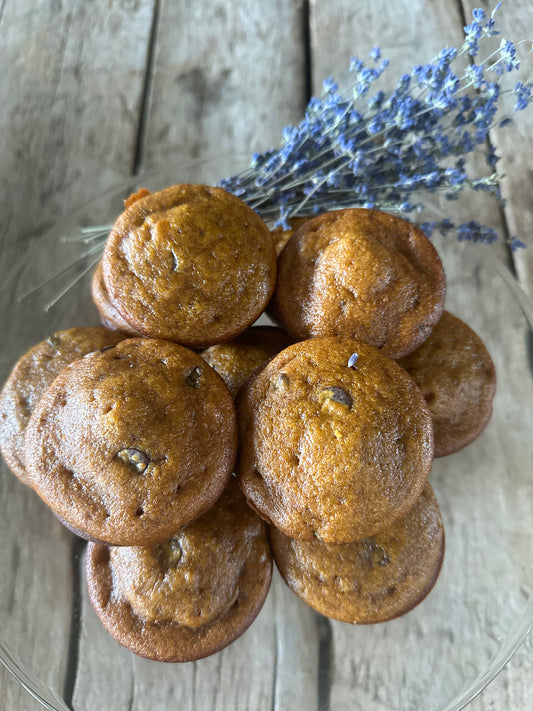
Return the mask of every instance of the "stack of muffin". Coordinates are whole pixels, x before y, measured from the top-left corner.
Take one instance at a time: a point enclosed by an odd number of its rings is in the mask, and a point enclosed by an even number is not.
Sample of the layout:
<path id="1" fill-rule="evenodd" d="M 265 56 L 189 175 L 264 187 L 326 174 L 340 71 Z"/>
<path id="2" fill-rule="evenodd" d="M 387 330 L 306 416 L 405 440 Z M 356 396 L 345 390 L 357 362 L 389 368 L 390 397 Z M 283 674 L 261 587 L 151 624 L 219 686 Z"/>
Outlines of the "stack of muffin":
<path id="1" fill-rule="evenodd" d="M 479 434 L 490 417 L 495 380 L 493 363 L 479 338 L 460 320 L 444 312 L 445 277 L 438 254 L 422 232 L 408 222 L 374 210 L 352 209 L 323 214 L 272 234 L 259 217 L 238 198 L 209 186 L 178 185 L 153 194 L 143 189 L 129 198 L 111 233 L 93 280 L 93 297 L 106 327 L 63 331 L 34 347 L 16 364 L 0 396 L 0 447 L 11 470 L 43 499 L 65 526 L 90 541 L 87 556 L 87 578 L 91 602 L 107 630 L 133 652 L 162 661 L 189 661 L 218 651 L 239 636 L 258 614 L 269 590 L 273 555 L 284 580 L 299 597 L 324 615 L 356 624 L 388 620 L 410 610 L 428 593 L 438 576 L 444 552 L 444 526 L 428 480 L 433 458 L 461 449 Z M 266 308 L 283 327 L 250 327 Z"/>

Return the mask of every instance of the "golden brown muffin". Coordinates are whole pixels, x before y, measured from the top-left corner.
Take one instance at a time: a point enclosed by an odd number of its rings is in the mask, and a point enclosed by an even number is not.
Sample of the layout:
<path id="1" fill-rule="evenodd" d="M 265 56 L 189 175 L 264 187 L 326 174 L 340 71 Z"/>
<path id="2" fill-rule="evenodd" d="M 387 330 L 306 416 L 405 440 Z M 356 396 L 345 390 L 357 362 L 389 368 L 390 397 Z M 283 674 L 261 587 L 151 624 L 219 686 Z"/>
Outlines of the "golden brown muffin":
<path id="1" fill-rule="evenodd" d="M 280 255 L 278 262 L 278 278 L 273 301 L 274 312 L 288 333 L 298 340 L 312 337 L 337 335 L 357 338 L 379 349 L 392 358 L 402 357 L 417 348 L 425 339 L 442 314 L 445 296 L 445 276 L 439 256 L 429 240 L 419 228 L 402 219 L 375 210 L 359 209 L 346 209 L 323 214 L 308 221 L 296 231 Z"/>
<path id="2" fill-rule="evenodd" d="M 266 526 L 247 505 L 233 479 L 215 506 L 195 522 L 168 541 L 154 548 L 128 547 L 111 547 L 101 544 L 89 544 L 87 559 L 87 577 L 90 599 L 105 628 L 119 642 L 135 653 L 158 661 L 183 662 L 199 659 L 219 651 L 240 636 L 257 616 L 266 598 L 271 581 L 272 561 Z"/>
<path id="3" fill-rule="evenodd" d="M 125 209 L 127 209 L 136 202 L 141 199 L 151 194 L 151 191 L 143 187 L 131 194 L 128 198 L 124 200 L 124 205 Z"/>
<path id="4" fill-rule="evenodd" d="M 200 185 L 178 185 L 136 200 L 117 220 L 110 234 L 102 260 L 104 280 L 110 300 L 127 322 L 146 336 L 171 340 L 193 348 L 204 347 L 236 337 L 255 321 L 265 308 L 273 291 L 276 272 L 276 255 L 270 232 L 262 220 L 241 200 L 219 188 Z"/>
<path id="5" fill-rule="evenodd" d="M 59 517 L 86 536 L 117 545 L 151 545 L 167 539 L 214 504 L 231 476 L 237 445 L 235 408 L 229 392 L 220 377 L 196 354 L 176 344 L 156 339 L 128 339 L 110 350 L 87 355 L 64 369 L 43 396 L 34 410 L 26 431 L 26 464 L 31 486 Z"/>
<path id="6" fill-rule="evenodd" d="M 201 355 L 218 373 L 223 379 L 234 398 L 240 389 L 255 370 L 294 341 L 280 328 L 269 326 L 257 326 L 250 329 L 232 341 L 212 346 L 203 351 Z"/>
<path id="7" fill-rule="evenodd" d="M 394 362 L 369 345 L 347 338 L 332 337 L 312 339 L 292 345 L 273 358 L 243 389 L 237 403 L 240 434 L 240 452 L 237 473 L 245 496 L 258 513 L 290 537 L 309 541 L 315 536 L 329 543 L 343 543 L 368 537 L 391 525 L 408 511 L 420 494 L 429 473 L 433 457 L 433 441 L 431 419 L 425 401 L 413 380 Z"/>
<path id="8" fill-rule="evenodd" d="M 99 262 L 93 274 L 91 285 L 91 292 L 93 300 L 99 312 L 101 322 L 106 328 L 119 331 L 132 337 L 140 336 L 139 332 L 128 323 L 115 308 L 109 299 L 104 283 L 101 262 Z"/>
<path id="9" fill-rule="evenodd" d="M 399 363 L 411 376 L 420 388 L 429 408 L 433 423 L 435 447 L 435 457 L 441 457 L 458 451 L 469 444 L 483 431 L 492 414 L 492 404 L 496 387 L 496 374 L 493 362 L 485 346 L 477 334 L 461 320 L 446 311 L 429 337 L 419 348 Z"/>
<path id="10" fill-rule="evenodd" d="M 90 352 L 115 345 L 124 339 L 124 335 L 102 328 L 76 328 L 57 332 L 33 347 L 17 361 L 0 394 L 0 448 L 8 466 L 21 481 L 29 485 L 25 467 L 24 444 L 25 430 L 31 414 L 38 401 L 55 378 L 67 365 Z"/>
<path id="11" fill-rule="evenodd" d="M 281 227 L 274 228 L 271 233 L 272 235 L 277 255 L 279 255 L 296 230 L 311 218 L 310 216 L 305 216 L 301 217 L 293 217 L 288 219 L 289 229 L 285 230 Z"/>
<path id="12" fill-rule="evenodd" d="M 422 601 L 434 585 L 441 567 L 444 551 L 444 529 L 438 505 L 430 485 L 426 484 L 420 496 L 407 514 L 390 527 L 373 536 L 357 542 L 333 546 L 316 539 L 309 542 L 292 540 L 275 529 L 271 528 L 271 538 L 276 564 L 287 585 L 305 602 L 323 615 L 346 622 L 361 624 L 383 622 L 404 614 Z"/>

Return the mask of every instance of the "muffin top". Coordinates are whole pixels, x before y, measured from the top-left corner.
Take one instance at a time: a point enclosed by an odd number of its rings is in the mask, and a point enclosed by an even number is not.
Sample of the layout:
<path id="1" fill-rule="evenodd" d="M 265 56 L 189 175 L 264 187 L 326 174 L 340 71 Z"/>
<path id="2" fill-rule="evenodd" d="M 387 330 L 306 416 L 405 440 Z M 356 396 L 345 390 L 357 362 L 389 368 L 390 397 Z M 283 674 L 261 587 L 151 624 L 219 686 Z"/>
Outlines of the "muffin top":
<path id="1" fill-rule="evenodd" d="M 240 436 L 240 453 L 237 471 L 241 487 L 251 505 L 266 519 L 290 537 L 309 541 L 315 536 L 329 543 L 342 543 L 365 538 L 389 526 L 408 511 L 420 493 L 429 473 L 433 457 L 433 441 L 431 419 L 423 397 L 412 379 L 394 362 L 369 345 L 349 338 L 329 337 L 296 343 L 280 353 L 249 381 L 237 401 Z"/>
<path id="2" fill-rule="evenodd" d="M 233 400 L 221 379 L 198 355 L 176 344 L 153 339 L 129 339 L 106 351 L 87 355 L 64 369 L 48 389 L 34 411 L 26 430 L 26 460 L 28 476 L 34 489 L 61 519 L 91 538 L 119 545 L 150 545 L 167 539 L 210 507 L 217 499 L 229 480 L 236 453 L 236 421 Z"/>
<path id="3" fill-rule="evenodd" d="M 98 310 L 101 321 L 105 327 L 113 330 L 117 330 L 129 336 L 134 337 L 140 336 L 139 332 L 130 325 L 115 308 L 109 299 L 103 278 L 102 264 L 99 262 L 93 274 L 91 285 L 91 292 L 93 300 Z"/>
<path id="4" fill-rule="evenodd" d="M 126 337 L 122 334 L 103 328 L 75 328 L 57 332 L 34 346 L 17 361 L 0 394 L 0 448 L 9 467 L 18 478 L 25 483 L 30 484 L 25 469 L 25 432 L 30 416 L 39 400 L 55 378 L 67 365 L 90 352 L 115 345 Z"/>
<path id="5" fill-rule="evenodd" d="M 197 348 L 228 340 L 243 332 L 263 312 L 273 291 L 276 273 L 276 255 L 270 232 L 262 220 L 241 200 L 221 189 L 202 185 L 177 185 L 138 199 L 117 219 L 108 239 L 102 261 L 105 285 L 111 301 L 127 322 L 146 336 L 166 339 Z"/>
<path id="6" fill-rule="evenodd" d="M 444 551 L 444 529 L 438 505 L 430 485 L 426 483 L 422 493 L 408 513 L 390 527 L 371 537 L 351 543 L 333 546 L 316 539 L 309 542 L 293 540 L 275 529 L 271 529 L 271 539 L 276 563 L 284 580 L 293 591 L 310 606 L 326 616 L 346 622 L 365 624 L 386 621 L 408 612 L 426 596 L 434 585 L 441 567 Z"/>
<path id="7" fill-rule="evenodd" d="M 492 414 L 492 404 L 496 387 L 496 374 L 494 364 L 483 342 L 471 328 L 458 318 L 446 311 L 429 337 L 417 350 L 398 362 L 417 383 L 428 405 L 433 422 L 436 458 L 458 451 L 472 442 L 484 429 Z"/>
<path id="8" fill-rule="evenodd" d="M 247 505 L 235 481 L 231 480 L 226 490 L 214 506 L 200 518 L 167 541 L 155 547 L 111 547 L 101 544 L 89 544 L 87 561 L 87 576 L 91 601 L 104 625 L 119 642 L 138 654 L 162 661 L 188 661 L 212 654 L 230 643 L 248 627 L 260 610 L 270 586 L 272 563 L 266 526 Z"/>
<path id="9" fill-rule="evenodd" d="M 221 376 L 234 398 L 252 373 L 270 358 L 292 343 L 292 339 L 280 328 L 269 326 L 257 326 L 251 328 L 233 340 L 225 343 L 212 346 L 203 351 L 201 355 L 217 372 Z"/>
<path id="10" fill-rule="evenodd" d="M 420 229 L 402 219 L 375 210 L 347 209 L 322 214 L 306 222 L 296 231 L 279 256 L 278 265 L 279 274 L 273 301 L 273 310 L 280 322 L 295 339 L 334 335 L 354 337 L 376 347 L 392 358 L 398 358 L 408 354 L 424 341 L 442 314 L 445 296 L 445 276 L 439 256 L 429 240 Z"/>

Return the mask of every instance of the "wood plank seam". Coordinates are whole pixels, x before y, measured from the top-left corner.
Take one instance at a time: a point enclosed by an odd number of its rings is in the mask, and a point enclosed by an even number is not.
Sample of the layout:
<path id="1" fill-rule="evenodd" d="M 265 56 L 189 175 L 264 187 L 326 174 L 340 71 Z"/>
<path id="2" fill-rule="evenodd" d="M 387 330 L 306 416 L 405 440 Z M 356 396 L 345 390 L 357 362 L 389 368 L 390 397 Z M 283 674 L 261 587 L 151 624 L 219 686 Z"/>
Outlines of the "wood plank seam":
<path id="1" fill-rule="evenodd" d="M 85 584 L 83 566 L 85 542 L 77 537 L 73 537 L 71 548 L 72 601 L 71 610 L 70 629 L 68 647 L 68 656 L 63 687 L 63 698 L 67 707 L 72 708 L 75 688 L 78 671 L 80 638 L 81 634 L 81 588 Z"/>
<path id="2" fill-rule="evenodd" d="M 131 172 L 134 176 L 139 174 L 143 158 L 147 119 L 150 103 L 150 99 L 154 68 L 155 47 L 156 47 L 160 16 L 160 0 L 154 0 L 154 4 L 150 31 L 146 55 L 145 72 L 144 76 L 139 110 L 139 114 Z"/>
<path id="3" fill-rule="evenodd" d="M 313 94 L 313 77 L 311 34 L 311 15 L 310 0 L 304 0 L 302 7 L 303 47 L 304 56 L 305 78 L 304 86 L 305 92 L 303 112 L 304 112 Z"/>

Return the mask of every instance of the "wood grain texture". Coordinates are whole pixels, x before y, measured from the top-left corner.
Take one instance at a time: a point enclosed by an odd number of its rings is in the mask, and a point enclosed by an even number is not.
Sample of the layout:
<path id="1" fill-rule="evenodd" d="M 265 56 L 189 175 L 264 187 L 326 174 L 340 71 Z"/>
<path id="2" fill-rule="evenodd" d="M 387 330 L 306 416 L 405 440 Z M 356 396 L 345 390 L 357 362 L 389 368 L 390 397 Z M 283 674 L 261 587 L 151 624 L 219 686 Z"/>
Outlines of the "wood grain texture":
<path id="1" fill-rule="evenodd" d="M 144 167 L 186 158 L 229 153 L 241 153 L 249 157 L 253 151 L 263 150 L 279 143 L 283 126 L 300 118 L 305 106 L 305 74 L 303 40 L 303 0 L 277 0 L 267 3 L 252 0 L 197 2 L 161 0 L 143 150 Z"/>
<path id="2" fill-rule="evenodd" d="M 529 249 L 516 251 L 513 255 L 518 279 L 526 292 L 533 297 L 533 215 L 533 200 L 532 196 L 533 170 L 531 157 L 533 150 L 533 113 L 530 109 L 513 114 L 513 125 L 504 129 L 491 131 L 491 140 L 501 157 L 497 169 L 505 174 L 502 184 L 502 192 L 507 204 L 504 210 L 509 233 L 516 236 L 529 246 Z M 515 0 L 503 4 L 496 17 L 501 34 L 495 41 L 496 45 L 502 38 L 510 39 L 516 42 L 525 38 L 530 42 L 518 47 L 518 55 L 521 61 L 520 69 L 510 74 L 509 88 L 519 80 L 525 82 L 532 79 L 533 75 L 531 56 L 528 52 L 531 48 L 533 20 L 533 6 L 529 0 Z M 490 10 L 492 3 L 481 3 L 477 0 L 461 0 L 467 18 L 471 17 L 472 9 L 481 5 Z M 505 104 L 512 113 L 515 101 L 511 94 L 506 99 Z"/>
<path id="3" fill-rule="evenodd" d="M 254 0 L 191 3 L 184 1 L 159 3 L 153 35 L 152 64 L 147 90 L 140 170 L 169 164 L 231 153 L 246 153 L 278 143 L 283 125 L 300 119 L 305 103 L 305 75 L 301 0 L 265 4 Z M 141 708 L 148 694 L 153 701 L 152 711 L 164 710 L 178 688 L 180 705 L 192 709 L 268 710 L 276 704 L 278 709 L 301 688 L 293 682 L 300 679 L 310 708 L 316 707 L 317 634 L 314 624 L 307 625 L 310 612 L 293 614 L 294 602 L 278 579 L 263 611 L 246 635 L 217 656 L 191 664 L 165 667 L 133 658 L 125 650 L 116 652 L 124 661 L 120 673 L 132 672 L 120 686 L 124 708 Z M 84 598 L 82 618 L 85 630 L 80 644 L 80 660 L 74 699 L 76 711 L 94 708 L 96 698 L 105 698 L 106 684 L 94 689 L 95 666 L 107 664 L 105 632 L 90 622 L 93 614 Z M 218 169 L 227 161 L 211 161 L 213 173 L 205 172 L 205 181 L 218 177 Z M 154 668 L 158 668 L 158 684 L 154 687 Z"/>
<path id="4" fill-rule="evenodd" d="M 0 61 L 5 69 L 1 86 L 3 146 L 0 167 L 5 185 L 0 201 L 4 217 L 0 230 L 2 264 L 13 264 L 30 235 L 135 169 L 230 151 L 252 152 L 278 143 L 282 125 L 299 120 L 305 103 L 303 0 L 263 3 L 258 0 L 197 0 L 102 0 L 98 3 L 44 0 L 30 9 L 26 3 L 0 0 Z M 530 518 L 531 484 L 527 470 L 521 469 L 524 443 L 500 441 L 498 429 L 523 426 L 513 418 L 530 411 L 531 393 L 526 387 L 513 402 L 500 387 L 497 413 L 486 438 L 434 472 L 435 484 L 450 531 L 445 569 L 436 591 L 419 610 L 389 626 L 361 629 L 324 621 L 290 593 L 276 574 L 269 599 L 256 622 L 237 643 L 215 657 L 188 665 L 157 665 L 134 657 L 106 635 L 82 592 L 81 640 L 79 646 L 71 643 L 71 539 L 40 503 L 8 474 L 0 479 L 0 500 L 10 502 L 0 527 L 4 543 L 0 548 L 0 569 L 16 572 L 0 579 L 0 610 L 14 610 L 4 631 L 39 640 L 29 652 L 33 664 L 48 668 L 45 682 L 72 695 L 75 711 L 109 708 L 144 711 L 146 694 L 152 699 L 150 710 L 284 711 L 290 709 L 369 709 L 407 708 L 422 683 L 431 684 L 435 694 L 447 692 L 438 673 L 439 658 L 422 653 L 421 674 L 408 683 L 394 659 L 398 694 L 391 693 L 387 637 L 405 642 L 404 653 L 420 653 L 419 639 L 432 633 L 426 611 L 438 618 L 440 604 L 451 605 L 456 623 L 441 626 L 447 657 L 456 657 L 455 680 L 474 675 L 480 662 L 460 651 L 489 625 L 494 650 L 522 601 L 511 598 L 507 616 L 492 620 L 480 590 L 476 603 L 479 614 L 471 618 L 460 604 L 467 582 L 455 563 L 464 559 L 470 563 L 469 578 L 482 577 L 487 563 L 480 546 L 470 555 L 463 543 L 499 510 L 518 523 L 503 538 L 514 542 L 511 548 L 494 545 L 494 574 L 507 581 L 510 557 L 519 574 L 529 557 L 520 525 Z M 395 67 L 393 75 L 431 56 L 445 44 L 461 41 L 461 6 L 442 0 L 360 2 L 311 0 L 311 52 L 316 91 L 323 76 L 345 69 L 352 54 L 362 55 L 379 43 Z M 466 313 L 497 355 L 503 383 L 513 368 L 525 367 L 523 334 L 518 313 L 508 319 L 508 296 L 487 269 L 480 268 L 473 279 L 452 256 L 447 272 L 457 314 Z M 501 675 L 470 705 L 473 710 L 521 711 L 532 706 L 533 655 L 530 641 L 518 652 Z M 520 176 L 509 190 L 508 223 L 517 234 L 531 226 L 527 192 L 533 182 L 526 157 L 531 124 L 526 115 L 520 152 L 511 142 L 500 146 L 510 167 Z M 23 344 L 45 335 L 42 319 L 32 314 L 10 330 L 10 343 L 0 356 L 4 376 Z M 0 708 L 33 711 L 41 707 L 4 670 L 0 668 Z M 499 211 L 477 203 L 455 208 L 465 220 L 482 211 L 485 221 L 502 230 Z M 494 476 L 508 460 L 517 493 L 502 499 Z M 59 311 L 56 322 L 74 324 L 84 308 L 82 295 L 69 300 Z M 474 504 L 470 518 L 457 506 L 462 496 L 485 501 L 484 483 L 492 486 L 491 511 Z M 511 13 L 521 27 L 533 26 L 527 0 L 516 0 Z M 490 303 L 500 304 L 492 314 L 479 297 L 479 283 L 494 288 Z M 532 266 L 524 258 L 517 268 L 528 277 Z M 68 647 L 80 657 L 68 664 Z M 495 586 L 495 595 L 505 596 L 505 585 Z M 506 320 L 505 338 L 497 324 Z M 51 268 L 44 255 L 43 274 Z"/>
<path id="5" fill-rule="evenodd" d="M 446 700 L 453 688 L 459 688 L 479 671 L 480 659 L 468 659 L 467 647 L 476 647 L 469 639 L 469 635 L 483 634 L 483 622 L 462 618 L 455 601 L 465 595 L 466 588 L 455 587 L 456 600 L 439 600 L 443 584 L 449 570 L 454 548 L 458 549 L 457 559 L 465 559 L 457 529 L 447 533 L 448 549 L 444 569 L 436 589 L 419 610 L 415 610 L 406 618 L 374 630 L 362 629 L 352 630 L 338 623 L 332 623 L 334 666 L 335 670 L 330 699 L 332 708 L 358 708 L 365 709 L 418 708 L 421 697 Z M 445 0 L 408 0 L 391 3 L 385 1 L 354 5 L 350 0 L 329 5 L 316 1 L 311 3 L 311 39 L 314 92 L 319 91 L 319 82 L 323 77 L 343 73 L 352 54 L 364 59 L 373 45 L 379 45 L 394 69 L 383 82 L 390 89 L 399 75 L 417 63 L 428 61 L 443 47 L 461 45 L 463 20 L 460 7 Z M 449 291 L 456 290 L 448 304 L 456 304 L 456 313 L 465 317 L 497 349 L 501 336 L 499 323 L 507 317 L 500 301 L 498 313 L 488 311 L 480 300 L 473 309 L 472 294 L 465 288 L 468 278 L 461 261 L 452 261 L 447 268 Z M 392 648 L 402 647 L 406 655 L 418 656 L 423 636 L 433 633 L 423 609 L 436 604 L 437 615 L 439 602 L 451 613 L 450 623 L 439 628 L 444 638 L 442 653 L 457 656 L 457 666 L 447 680 L 439 674 L 440 660 L 430 657 L 436 646 L 430 644 L 420 658 L 416 677 L 406 679 L 404 665 L 389 658 L 386 653 L 388 634 Z M 472 709 L 527 707 L 532 703 L 531 690 L 523 680 L 533 667 L 533 661 L 525 653 L 515 667 L 511 665 L 472 704 Z M 441 202 L 437 205 L 443 214 L 458 222 L 477 216 L 504 237 L 505 229 L 500 209 L 484 196 L 475 195 L 473 199 L 451 203 Z M 431 478 L 456 476 L 461 457 L 466 469 L 476 470 L 475 463 L 482 450 L 478 443 L 455 458 L 438 460 Z M 440 499 L 446 524 L 454 522 L 454 507 L 462 511 L 461 501 L 449 502 L 442 495 Z M 496 469 L 505 471 L 505 457 L 513 457 L 508 443 L 503 443 L 498 455 L 485 453 L 481 457 L 497 456 Z M 507 392 L 507 402 L 502 403 L 501 427 L 506 428 L 506 414 L 517 410 L 511 394 Z M 517 354 L 524 351 L 523 335 L 514 337 L 511 329 L 509 348 Z M 507 369 L 512 353 L 508 352 L 500 359 L 498 372 Z M 517 516 L 522 525 L 532 517 L 526 505 Z M 480 287 L 499 290 L 503 299 L 505 288 L 500 282 Z M 523 170 L 523 191 L 531 188 L 531 177 Z M 527 474 L 520 478 L 523 491 L 532 489 Z M 483 170 L 483 158 L 470 162 L 472 170 Z M 504 261 L 508 258 L 507 250 L 500 245 L 497 252 Z M 456 637 L 457 627 L 469 630 L 462 639 Z M 481 576 L 485 563 L 481 559 L 476 564 Z M 515 155 L 508 145 L 500 148 L 506 154 Z M 478 515 L 480 523 L 488 512 L 481 510 Z M 396 673 L 397 692 L 391 691 Z M 499 397 L 505 400 L 506 393 L 499 388 Z M 524 400 L 524 411 L 530 409 Z M 533 18 L 532 10 L 525 14 Z"/>
<path id="6" fill-rule="evenodd" d="M 0 129 L 2 136 L 0 171 L 2 176 L 0 246 L 3 274 L 12 274 L 16 259 L 24 253 L 29 237 L 130 172 L 136 136 L 152 2 L 111 0 L 101 3 L 58 2 L 51 0 L 30 4 L 7 0 L 1 5 L 0 28 L 0 63 L 2 67 Z M 72 600 L 71 571 L 71 538 L 35 496 L 19 484 L 2 464 L 0 500 L 7 503 L 1 521 L 0 567 L 4 572 L 0 586 L 0 606 L 8 615 L 2 626 L 3 639 L 8 639 L 24 664 L 42 671 L 41 681 L 62 692 L 68 668 Z M 0 357 L 2 383 L 13 363 L 27 345 L 46 336 L 51 323 L 78 325 L 79 300 L 74 297 L 60 307 L 54 319 L 43 320 L 41 312 L 26 312 L 24 320 L 8 325 L 10 338 Z M 36 704 L 2 667 L 0 671 L 0 709 L 31 709 Z M 0 313 L 9 319 L 8 299 L 14 282 L 4 282 L 0 297 Z M 43 256 L 43 271 L 52 268 Z"/>

